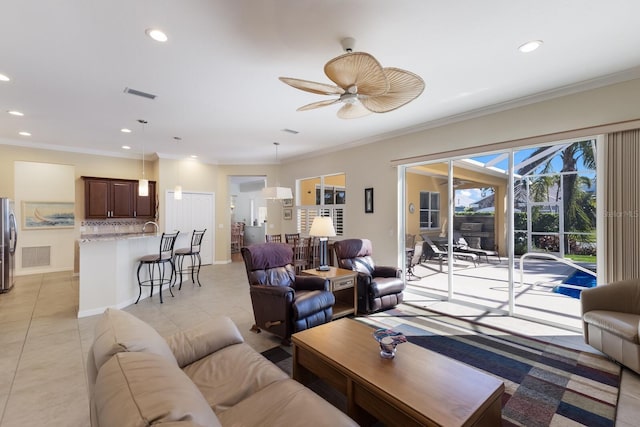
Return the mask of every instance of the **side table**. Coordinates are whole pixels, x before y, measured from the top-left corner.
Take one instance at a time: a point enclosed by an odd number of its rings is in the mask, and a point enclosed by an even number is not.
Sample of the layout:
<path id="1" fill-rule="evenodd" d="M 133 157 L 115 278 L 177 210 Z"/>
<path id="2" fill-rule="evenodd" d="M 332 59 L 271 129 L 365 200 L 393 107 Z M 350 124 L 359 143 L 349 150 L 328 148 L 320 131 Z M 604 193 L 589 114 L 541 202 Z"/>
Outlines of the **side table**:
<path id="1" fill-rule="evenodd" d="M 330 286 L 330 290 L 335 296 L 336 302 L 333 308 L 333 319 L 335 319 L 357 313 L 357 288 L 356 284 L 357 276 L 357 272 L 350 270 L 334 267 L 330 267 L 329 271 L 319 271 L 315 269 L 309 269 L 301 271 L 301 275 L 317 276 L 329 280 Z"/>

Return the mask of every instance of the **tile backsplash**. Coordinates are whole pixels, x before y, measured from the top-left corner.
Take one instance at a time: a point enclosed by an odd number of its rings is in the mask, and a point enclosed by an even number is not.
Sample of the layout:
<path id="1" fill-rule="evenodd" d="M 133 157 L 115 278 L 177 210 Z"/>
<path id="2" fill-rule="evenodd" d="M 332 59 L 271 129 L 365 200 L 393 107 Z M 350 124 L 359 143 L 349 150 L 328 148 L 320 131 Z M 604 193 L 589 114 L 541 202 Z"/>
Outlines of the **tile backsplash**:
<path id="1" fill-rule="evenodd" d="M 143 231 L 143 227 L 147 220 L 124 219 L 122 220 L 86 220 L 81 222 L 81 235 L 102 234 L 112 234 L 135 233 L 139 233 Z"/>

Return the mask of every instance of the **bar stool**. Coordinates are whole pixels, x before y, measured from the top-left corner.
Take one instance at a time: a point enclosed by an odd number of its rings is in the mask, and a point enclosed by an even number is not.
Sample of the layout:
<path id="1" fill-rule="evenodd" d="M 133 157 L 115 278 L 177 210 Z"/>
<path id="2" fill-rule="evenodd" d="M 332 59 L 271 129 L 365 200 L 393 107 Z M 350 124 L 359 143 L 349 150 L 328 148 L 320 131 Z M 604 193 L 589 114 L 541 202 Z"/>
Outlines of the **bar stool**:
<path id="1" fill-rule="evenodd" d="M 153 296 L 153 287 L 157 284 L 160 290 L 160 302 L 163 303 L 162 292 L 162 286 L 165 284 L 169 285 L 169 289 L 172 297 L 174 296 L 171 290 L 171 284 L 173 280 L 173 275 L 175 271 L 173 260 L 174 255 L 173 250 L 179 231 L 172 233 L 163 233 L 160 242 L 159 253 L 155 254 L 145 255 L 139 259 L 139 265 L 137 271 L 137 275 L 139 287 L 139 296 L 135 303 L 137 304 L 141 296 L 143 286 L 151 286 L 150 298 Z M 148 275 L 149 279 L 141 281 L 140 272 L 144 264 L 148 266 Z M 167 262 L 171 265 L 171 275 L 169 279 L 165 279 L 165 266 Z M 159 279 L 154 279 L 154 274 L 156 265 L 158 268 Z"/>
<path id="2" fill-rule="evenodd" d="M 198 286 L 201 286 L 199 279 L 199 273 L 201 265 L 200 248 L 206 229 L 200 231 L 196 230 L 193 231 L 191 241 L 191 246 L 188 248 L 183 248 L 175 250 L 175 265 L 177 269 L 176 278 L 178 272 L 180 275 L 180 282 L 179 291 L 181 288 L 183 271 L 191 271 L 191 281 L 195 284 L 197 279 Z M 184 258 L 189 256 L 192 264 L 185 270 L 183 267 Z M 196 279 L 194 281 L 194 274 Z"/>

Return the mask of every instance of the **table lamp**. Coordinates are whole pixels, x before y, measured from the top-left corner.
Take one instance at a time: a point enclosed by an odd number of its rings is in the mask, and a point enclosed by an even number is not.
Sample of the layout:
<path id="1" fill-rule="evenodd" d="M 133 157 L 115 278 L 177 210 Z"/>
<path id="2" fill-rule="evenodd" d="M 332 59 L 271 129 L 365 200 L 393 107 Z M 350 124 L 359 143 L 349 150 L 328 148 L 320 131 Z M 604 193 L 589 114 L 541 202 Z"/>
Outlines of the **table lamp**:
<path id="1" fill-rule="evenodd" d="M 336 234 L 332 219 L 329 217 L 318 216 L 314 218 L 309 234 L 310 236 L 319 237 L 319 245 L 320 265 L 315 269 L 319 271 L 329 271 L 329 267 L 327 261 L 327 245 L 328 237 L 334 237 Z"/>

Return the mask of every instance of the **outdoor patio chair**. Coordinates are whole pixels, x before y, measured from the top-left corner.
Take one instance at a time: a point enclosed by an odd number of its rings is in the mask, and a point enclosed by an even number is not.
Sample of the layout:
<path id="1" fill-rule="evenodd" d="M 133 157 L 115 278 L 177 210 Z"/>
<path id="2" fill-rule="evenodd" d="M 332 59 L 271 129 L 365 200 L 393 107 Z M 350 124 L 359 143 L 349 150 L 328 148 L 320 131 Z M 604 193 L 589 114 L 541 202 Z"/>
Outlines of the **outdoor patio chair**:
<path id="1" fill-rule="evenodd" d="M 487 263 L 489 262 L 488 256 L 493 256 L 497 257 L 499 262 L 502 262 L 498 251 L 479 248 L 475 248 L 471 247 L 463 236 L 456 233 L 454 233 L 454 238 L 455 250 L 458 252 L 465 252 L 475 254 L 479 256 L 479 257 L 484 256 Z"/>
<path id="2" fill-rule="evenodd" d="M 414 272 L 414 267 L 420 264 L 422 258 L 423 252 L 423 243 L 418 243 L 412 248 L 407 248 L 407 265 L 406 278 L 408 281 L 413 280 L 419 280 L 423 278 L 418 276 Z"/>
<path id="3" fill-rule="evenodd" d="M 423 239 L 423 255 L 425 259 L 434 259 L 439 261 L 440 272 L 443 272 L 443 261 L 447 259 L 448 255 L 447 251 L 440 248 L 433 242 L 429 236 L 425 234 L 421 234 L 421 238 Z M 453 256 L 458 259 L 471 260 L 476 267 L 477 265 L 478 255 L 472 253 L 453 251 Z"/>

